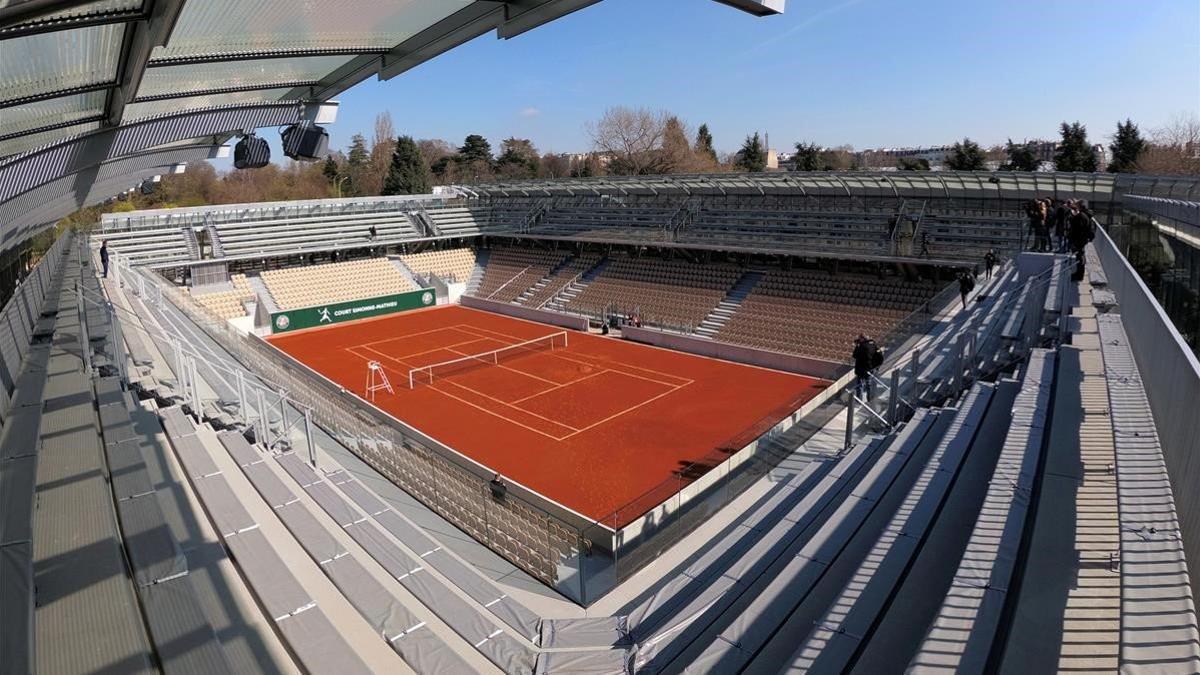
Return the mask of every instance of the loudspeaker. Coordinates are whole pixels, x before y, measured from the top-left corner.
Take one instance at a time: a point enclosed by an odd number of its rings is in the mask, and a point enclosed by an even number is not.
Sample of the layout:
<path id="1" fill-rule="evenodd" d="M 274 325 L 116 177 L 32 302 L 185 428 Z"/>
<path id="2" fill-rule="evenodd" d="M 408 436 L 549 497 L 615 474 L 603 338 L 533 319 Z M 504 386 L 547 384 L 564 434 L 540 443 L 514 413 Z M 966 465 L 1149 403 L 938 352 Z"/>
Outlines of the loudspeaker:
<path id="1" fill-rule="evenodd" d="M 246 135 L 234 147 L 234 166 L 239 169 L 266 167 L 270 160 L 270 148 L 266 140 L 253 135 Z"/>
<path id="2" fill-rule="evenodd" d="M 323 128 L 307 121 L 288 126 L 281 132 L 284 154 L 290 158 L 301 161 L 316 161 L 324 158 L 328 152 L 329 135 Z"/>

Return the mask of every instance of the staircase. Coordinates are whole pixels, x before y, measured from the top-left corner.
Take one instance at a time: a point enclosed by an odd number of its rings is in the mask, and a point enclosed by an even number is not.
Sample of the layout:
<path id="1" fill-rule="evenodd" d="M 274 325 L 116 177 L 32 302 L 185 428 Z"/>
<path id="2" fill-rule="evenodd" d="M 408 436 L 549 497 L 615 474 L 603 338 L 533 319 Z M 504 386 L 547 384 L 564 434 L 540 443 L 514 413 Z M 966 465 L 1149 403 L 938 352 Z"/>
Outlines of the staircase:
<path id="1" fill-rule="evenodd" d="M 181 228 L 183 238 L 191 260 L 200 260 L 202 256 L 198 240 L 194 232 L 190 226 Z"/>
<path id="2" fill-rule="evenodd" d="M 564 288 L 557 294 L 544 304 L 543 308 L 554 311 L 564 311 L 564 306 L 574 298 L 596 278 L 601 274 L 608 264 L 608 259 L 603 257 L 595 266 L 588 270 L 576 280 Z"/>
<path id="3" fill-rule="evenodd" d="M 699 325 L 696 330 L 696 335 L 707 338 L 712 339 L 728 321 L 738 309 L 744 300 L 765 274 L 759 271 L 748 271 L 739 279 L 718 304 Z"/>
<path id="4" fill-rule="evenodd" d="M 441 233 L 434 219 L 426 209 L 423 204 L 419 204 L 419 218 L 424 222 L 423 236 L 433 237 L 440 236 Z"/>
<path id="5" fill-rule="evenodd" d="M 414 288 L 423 288 L 428 286 L 422 281 L 402 260 L 397 257 L 389 256 L 387 260 L 412 284 Z"/>
<path id="6" fill-rule="evenodd" d="M 217 229 L 212 223 L 206 223 L 205 230 L 208 235 L 213 258 L 223 258 L 225 254 Z"/>
<path id="7" fill-rule="evenodd" d="M 467 282 L 464 293 L 468 295 L 475 295 L 482 280 L 485 268 L 489 258 L 490 252 L 486 249 L 478 249 L 476 252 L 476 264 Z"/>
<path id="8" fill-rule="evenodd" d="M 250 287 L 257 295 L 260 301 L 269 313 L 274 313 L 280 311 L 280 308 L 274 299 L 264 281 L 258 276 L 247 276 L 246 279 Z"/>
<path id="9" fill-rule="evenodd" d="M 540 290 L 548 284 L 553 282 L 558 274 L 575 260 L 575 256 L 573 255 L 563 260 L 561 263 L 553 268 L 537 282 L 525 291 L 514 300 L 514 304 L 523 305 Z"/>

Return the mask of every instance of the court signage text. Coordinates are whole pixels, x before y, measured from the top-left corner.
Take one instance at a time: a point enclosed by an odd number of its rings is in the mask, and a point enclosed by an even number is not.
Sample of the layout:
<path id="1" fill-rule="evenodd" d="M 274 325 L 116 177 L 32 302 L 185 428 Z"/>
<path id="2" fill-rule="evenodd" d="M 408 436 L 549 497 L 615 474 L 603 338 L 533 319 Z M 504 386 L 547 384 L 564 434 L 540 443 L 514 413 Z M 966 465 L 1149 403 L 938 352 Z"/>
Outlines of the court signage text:
<path id="1" fill-rule="evenodd" d="M 435 295 L 433 289 L 421 289 L 416 291 L 375 297 L 340 303 L 326 304 L 271 313 L 272 333 L 280 333 L 366 318 L 431 306 L 435 304 Z"/>

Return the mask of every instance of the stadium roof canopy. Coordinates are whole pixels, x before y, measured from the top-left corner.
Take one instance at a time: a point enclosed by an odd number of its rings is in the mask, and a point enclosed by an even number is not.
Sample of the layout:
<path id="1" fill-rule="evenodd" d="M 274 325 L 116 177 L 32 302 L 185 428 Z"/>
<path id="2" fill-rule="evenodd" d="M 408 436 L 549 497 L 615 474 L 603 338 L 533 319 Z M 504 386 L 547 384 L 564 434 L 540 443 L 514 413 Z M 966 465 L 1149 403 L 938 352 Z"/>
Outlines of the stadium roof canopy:
<path id="1" fill-rule="evenodd" d="M 469 40 L 494 30 L 499 38 L 513 37 L 600 0 L 145 0 L 0 0 L 0 207 L 17 196 L 70 175 L 86 177 L 87 168 L 171 145 L 219 144 L 235 132 L 308 120 L 330 121 L 335 107 L 321 104 L 372 75 L 386 80 Z M 785 0 L 717 0 L 760 16 L 782 11 Z M 20 241 L 1 220 L 3 247 Z M 83 193 L 91 192 L 81 179 L 67 182 Z"/>
<path id="2" fill-rule="evenodd" d="M 1184 199 L 1200 197 L 1200 179 L 1188 176 L 1159 177 L 1124 174 L 1046 172 L 851 171 L 847 172 L 788 172 L 596 177 L 559 179 L 554 181 L 520 180 L 456 186 L 464 192 L 476 196 L 521 196 L 532 197 L 618 195 L 823 195 L 925 197 L 995 197 L 1020 199 L 1044 196 L 1092 199 L 1118 192 Z"/>

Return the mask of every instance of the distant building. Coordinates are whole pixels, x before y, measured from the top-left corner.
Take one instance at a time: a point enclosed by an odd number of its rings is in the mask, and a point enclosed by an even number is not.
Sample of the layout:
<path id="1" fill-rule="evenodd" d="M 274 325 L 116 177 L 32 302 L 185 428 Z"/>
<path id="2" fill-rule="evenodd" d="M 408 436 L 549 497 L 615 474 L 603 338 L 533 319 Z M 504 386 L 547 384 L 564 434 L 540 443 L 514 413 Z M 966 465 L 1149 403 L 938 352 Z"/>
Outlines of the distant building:
<path id="1" fill-rule="evenodd" d="M 942 146 L 866 149 L 856 154 L 858 164 L 866 168 L 884 170 L 895 169 L 900 159 L 927 160 L 932 170 L 940 170 L 944 168 L 947 155 L 952 150 L 952 146 L 944 145 Z"/>

